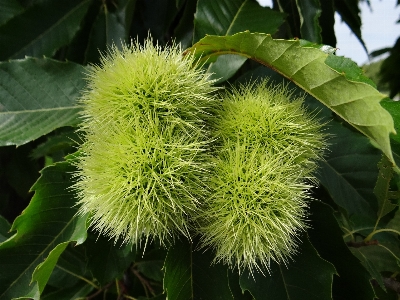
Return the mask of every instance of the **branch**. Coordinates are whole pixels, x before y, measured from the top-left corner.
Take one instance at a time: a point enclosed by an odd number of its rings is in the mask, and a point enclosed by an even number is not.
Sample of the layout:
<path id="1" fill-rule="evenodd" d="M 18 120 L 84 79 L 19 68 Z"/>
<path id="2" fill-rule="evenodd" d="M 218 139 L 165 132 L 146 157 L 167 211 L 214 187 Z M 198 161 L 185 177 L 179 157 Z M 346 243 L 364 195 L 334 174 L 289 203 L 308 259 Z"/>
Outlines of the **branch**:
<path id="1" fill-rule="evenodd" d="M 379 244 L 378 240 L 373 240 L 369 241 L 365 241 L 355 242 L 352 241 L 346 242 L 347 246 L 355 248 L 358 248 L 366 246 L 377 245 Z"/>
<path id="2" fill-rule="evenodd" d="M 108 284 L 102 288 L 97 290 L 96 292 L 91 295 L 87 297 L 86 296 L 86 300 L 89 300 L 94 298 L 105 290 L 106 290 L 114 283 L 112 282 Z"/>
<path id="3" fill-rule="evenodd" d="M 393 278 L 383 278 L 383 280 L 384 284 L 387 289 L 390 289 L 394 291 L 398 294 L 400 294 L 400 282 Z"/>
<path id="4" fill-rule="evenodd" d="M 148 289 L 152 295 L 155 296 L 155 292 L 148 280 L 143 277 L 137 269 L 133 268 L 132 267 L 132 271 L 134 274 L 139 280 L 144 287 L 145 288 L 146 296 L 147 297 L 148 297 L 147 292 Z"/>

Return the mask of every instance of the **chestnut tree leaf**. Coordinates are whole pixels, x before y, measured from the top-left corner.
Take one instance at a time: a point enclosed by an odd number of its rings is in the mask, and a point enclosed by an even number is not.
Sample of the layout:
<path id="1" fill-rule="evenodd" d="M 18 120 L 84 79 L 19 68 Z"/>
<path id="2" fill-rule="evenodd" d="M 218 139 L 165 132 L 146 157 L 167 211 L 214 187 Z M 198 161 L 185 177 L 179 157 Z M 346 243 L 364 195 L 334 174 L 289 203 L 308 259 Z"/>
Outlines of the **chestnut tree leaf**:
<path id="1" fill-rule="evenodd" d="M 90 231 L 87 241 L 79 247 L 85 249 L 87 268 L 91 271 L 93 275 L 101 285 L 104 285 L 122 274 L 124 270 L 128 268 L 130 263 L 134 260 L 136 253 L 135 249 L 131 244 L 123 245 L 120 241 L 115 243 L 103 235 L 100 235 Z M 97 250 L 101 248 L 101 252 Z"/>
<path id="2" fill-rule="evenodd" d="M 395 132 L 392 116 L 378 103 L 387 96 L 377 91 L 368 78 L 363 76 L 356 64 L 349 64 L 349 59 L 336 56 L 327 51 L 325 45 L 307 43 L 297 40 L 285 40 L 273 39 L 270 34 L 252 33 L 246 31 L 230 36 L 207 36 L 187 50 L 195 55 L 202 62 L 211 61 L 220 55 L 227 54 L 238 54 L 254 60 L 273 69 L 295 83 L 301 88 L 316 98 L 351 125 L 371 139 L 393 163 L 394 162 L 390 144 L 389 134 Z"/>
<path id="3" fill-rule="evenodd" d="M 389 98 L 388 98 L 381 102 L 381 104 L 392 116 L 393 117 L 395 130 L 398 132 L 400 131 L 400 102 L 398 101 L 389 100 Z M 390 134 L 392 150 L 398 166 L 400 163 L 400 135 L 398 134 L 396 135 L 392 134 L 391 136 Z"/>
<path id="4" fill-rule="evenodd" d="M 216 299 L 226 300 L 233 299 L 232 293 L 229 287 L 228 274 L 227 268 L 223 265 L 218 263 L 212 264 L 213 256 L 209 251 L 194 251 L 194 246 L 190 242 L 177 240 L 174 245 L 170 247 L 164 265 L 164 289 L 169 300 L 212 299 Z"/>
<path id="5" fill-rule="evenodd" d="M 0 60 L 22 58 L 25 56 L 33 56 L 40 57 L 44 55 L 49 56 L 53 56 L 57 50 L 71 41 L 80 28 L 83 19 L 92 1 L 93 0 L 72 0 L 66 1 L 53 0 L 49 1 L 37 1 L 27 9 L 10 20 L 0 27 L 0 44 L 2 48 L 0 52 Z"/>
<path id="6" fill-rule="evenodd" d="M 340 228 L 334 216 L 334 211 L 327 205 L 319 201 L 312 201 L 311 205 L 310 222 L 311 227 L 308 231 L 311 243 L 317 250 L 320 256 L 334 265 L 338 274 L 334 277 L 333 286 L 333 299 L 345 299 L 348 295 L 352 295 L 352 300 L 357 300 L 374 299 L 374 291 L 370 281 L 371 277 L 367 270 L 363 267 L 359 260 L 354 256 L 345 243 L 343 239 L 343 232 Z M 329 238 L 321 238 L 321 236 L 329 236 Z"/>
<path id="7" fill-rule="evenodd" d="M 376 225 L 379 223 L 380 219 L 396 208 L 397 206 L 392 203 L 389 196 L 390 182 L 393 176 L 393 167 L 392 162 L 388 161 L 387 157 L 383 156 L 381 160 L 378 164 L 379 169 L 379 173 L 377 181 L 374 190 L 374 194 L 376 195 L 378 202 L 378 210 L 377 215 L 378 219 L 377 220 Z"/>
<path id="8" fill-rule="evenodd" d="M 93 290 L 93 286 L 90 285 L 83 281 L 79 281 L 74 285 L 60 288 L 57 290 L 49 292 L 44 291 L 46 292 L 41 296 L 40 300 L 63 300 L 80 299 L 84 298 L 90 294 Z"/>
<path id="9" fill-rule="evenodd" d="M 88 44 L 88 48 L 86 52 L 87 59 L 92 62 L 99 62 L 100 58 L 99 52 L 106 52 L 109 46 L 116 45 L 120 50 L 123 44 L 128 43 L 129 37 L 129 30 L 132 22 L 133 12 L 137 0 L 124 0 L 122 1 L 118 1 L 117 7 L 111 11 L 109 10 L 114 7 L 108 7 L 107 2 L 105 2 L 101 5 L 99 14 L 98 14 L 96 19 L 93 23 L 90 34 Z M 114 6 L 115 4 L 110 2 L 109 6 Z"/>
<path id="10" fill-rule="evenodd" d="M 262 32 L 271 34 L 275 33 L 284 21 L 285 14 L 273 10 L 267 7 L 261 7 L 255 0 L 224 0 L 220 1 L 208 0 L 199 0 L 197 6 L 194 22 L 194 33 L 193 42 L 196 42 L 208 34 L 223 36 L 231 35 L 245 30 L 249 30 L 255 32 Z M 208 72 L 212 74 L 211 79 L 217 79 L 219 83 L 232 77 L 243 64 L 247 58 L 243 56 L 233 55 L 228 55 L 224 57 L 219 57 L 215 63 L 211 63 L 208 68 Z"/>
<path id="11" fill-rule="evenodd" d="M 0 7 L 2 8 L 0 11 L 0 25 L 4 24 L 5 23 L 10 19 L 22 12 L 25 10 L 17 0 L 0 0 Z"/>
<path id="12" fill-rule="evenodd" d="M 40 294 L 43 290 L 60 255 L 64 250 L 68 243 L 73 242 L 79 244 L 84 242 L 86 238 L 86 217 L 80 217 L 76 216 L 77 209 L 75 196 L 71 189 L 72 181 L 72 173 L 76 170 L 68 161 L 55 164 L 42 170 L 42 175 L 32 188 L 35 193 L 29 205 L 13 223 L 11 231 L 17 231 L 12 237 L 0 244 L 0 299 L 8 300 L 21 297 L 39 299 Z"/>
<path id="13" fill-rule="evenodd" d="M 322 43 L 321 30 L 319 23 L 319 18 L 321 14 L 322 10 L 321 9 L 321 5 L 319 0 L 296 0 L 296 4 L 299 12 L 300 20 L 301 25 L 300 26 L 301 38 L 312 41 L 316 43 Z"/>
<path id="14" fill-rule="evenodd" d="M 199 0 L 197 6 L 194 22 L 194 37 L 193 42 L 196 42 L 207 35 L 214 35 L 225 36 L 234 34 L 246 30 L 261 32 L 272 34 L 276 32 L 280 26 L 284 21 L 285 14 L 275 11 L 270 8 L 260 6 L 255 0 L 224 0 L 220 1 L 206 0 Z"/>
<path id="15" fill-rule="evenodd" d="M 9 232 L 11 227 L 11 226 L 5 218 L 0 215 L 0 243 L 1 243 L 6 240 L 13 235 Z"/>
<path id="16" fill-rule="evenodd" d="M 344 126 L 338 122 L 333 120 L 328 124 L 326 132 L 331 135 L 329 142 L 329 150 L 325 155 L 324 160 L 319 163 L 320 167 L 316 175 L 321 184 L 326 188 L 329 194 L 335 203 L 346 210 L 347 214 L 351 220 L 361 216 L 364 222 L 373 227 L 376 221 L 377 210 L 376 199 L 373 191 L 378 175 L 378 169 L 377 165 L 381 157 L 380 151 L 372 146 L 367 138 L 353 130 Z"/>
<path id="17" fill-rule="evenodd" d="M 252 274 L 245 272 L 240 276 L 240 284 L 243 290 L 247 290 L 251 293 L 255 300 L 264 300 L 267 294 L 270 299 L 289 300 L 301 300 L 305 299 L 312 300 L 320 300 L 331 299 L 332 285 L 333 276 L 336 272 L 334 266 L 330 263 L 322 259 L 306 237 L 303 240 L 297 255 L 287 265 L 283 264 L 271 263 L 269 273 L 265 270 L 263 274 L 257 271 Z"/>
<path id="18" fill-rule="evenodd" d="M 76 102 L 85 83 L 83 79 L 85 69 L 81 65 L 69 62 L 61 62 L 50 59 L 27 58 L 20 60 L 15 60 L 0 63 L 0 146 L 13 145 L 22 145 L 52 131 L 57 128 L 78 123 L 78 113 L 80 109 Z"/>
<path id="19" fill-rule="evenodd" d="M 376 245 L 370 245 L 356 248 L 352 247 L 350 248 L 352 252 L 361 262 L 369 272 L 372 278 L 378 282 L 382 289 L 386 289 L 385 288 L 381 272 L 387 272 L 396 273 L 400 272 L 400 258 L 399 260 L 400 251 L 398 245 L 393 245 L 390 243 L 380 242 Z"/>

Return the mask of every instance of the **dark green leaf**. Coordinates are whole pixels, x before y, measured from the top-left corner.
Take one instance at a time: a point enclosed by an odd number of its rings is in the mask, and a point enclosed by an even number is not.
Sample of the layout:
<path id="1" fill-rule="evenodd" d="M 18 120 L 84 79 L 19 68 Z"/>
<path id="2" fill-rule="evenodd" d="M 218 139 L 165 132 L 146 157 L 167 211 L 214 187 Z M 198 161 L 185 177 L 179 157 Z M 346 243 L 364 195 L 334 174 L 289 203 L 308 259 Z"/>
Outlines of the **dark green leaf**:
<path id="1" fill-rule="evenodd" d="M 26 58 L 26 59 L 0 63 L 0 146 L 9 145 L 22 145 L 54 130 L 59 127 L 76 124 L 78 120 L 77 116 L 80 109 L 76 102 L 85 83 L 83 79 L 84 68 L 80 65 L 60 62 L 49 59 Z"/>
<path id="2" fill-rule="evenodd" d="M 375 267 L 374 263 L 370 260 L 368 256 L 364 254 L 364 251 L 358 249 L 361 249 L 359 248 L 351 248 L 353 254 L 357 257 L 358 257 L 361 262 L 368 271 L 370 273 L 371 277 L 377 281 L 381 288 L 385 290 L 385 289 L 382 276 L 379 272 L 379 270 Z M 361 247 L 364 248 L 366 247 Z"/>
<path id="3" fill-rule="evenodd" d="M 286 28 L 284 30 L 285 32 L 283 36 L 285 38 L 290 38 L 294 37 L 297 38 L 301 37 L 300 28 L 300 18 L 298 8 L 297 10 L 296 0 L 274 0 L 274 7 L 279 7 L 279 10 L 287 14 L 286 22 L 287 24 Z"/>
<path id="4" fill-rule="evenodd" d="M 101 285 L 104 285 L 115 278 L 121 276 L 123 273 L 134 259 L 136 252 L 134 248 L 132 250 L 132 245 L 121 245 L 113 241 L 102 235 L 91 233 L 85 243 L 80 247 L 84 248 L 87 256 L 86 259 L 87 266 Z"/>
<path id="5" fill-rule="evenodd" d="M 398 209 L 395 214 L 394 216 L 388 223 L 385 227 L 386 228 L 392 229 L 397 231 L 400 232 L 400 209 Z"/>
<path id="6" fill-rule="evenodd" d="M 176 0 L 176 7 L 178 8 L 182 7 L 182 6 L 185 2 L 185 0 Z"/>
<path id="7" fill-rule="evenodd" d="M 388 85 L 390 90 L 390 97 L 393 98 L 400 93 L 400 68 L 397 67 L 400 65 L 400 36 L 390 51 L 390 54 L 382 63 L 380 71 L 381 83 Z"/>
<path id="8" fill-rule="evenodd" d="M 376 299 L 383 300 L 398 300 L 398 294 L 394 291 L 389 290 L 385 291 L 378 285 L 375 285 L 374 288 L 376 296 Z"/>
<path id="9" fill-rule="evenodd" d="M 140 273 L 150 279 L 154 280 L 158 282 L 162 282 L 164 276 L 163 267 L 167 253 L 163 248 L 157 248 L 145 251 L 144 254 L 137 258 L 134 265 Z"/>
<path id="10" fill-rule="evenodd" d="M 179 11 L 176 5 L 176 0 L 137 0 L 132 26 L 131 36 L 141 41 L 148 37 L 149 33 L 155 41 L 157 41 L 159 45 L 164 45 L 168 42 L 170 42 L 172 32 L 173 32 L 174 21 Z"/>
<path id="11" fill-rule="evenodd" d="M 48 281 L 47 286 L 50 286 L 58 288 L 65 288 L 74 286 L 78 282 L 82 280 L 81 278 L 86 278 L 91 279 L 92 277 L 90 273 L 87 269 L 87 264 L 85 255 L 77 255 L 76 248 L 80 248 L 82 246 L 69 245 L 64 251 L 59 258 L 55 267 Z"/>
<path id="12" fill-rule="evenodd" d="M 261 7 L 256 1 L 250 0 L 225 0 L 221 1 L 205 0 L 199 0 L 195 17 L 195 21 L 194 43 L 207 35 L 217 35 L 221 36 L 230 35 L 247 30 L 255 32 L 260 32 L 274 34 L 285 19 L 283 14 L 266 7 Z"/>
<path id="13" fill-rule="evenodd" d="M 30 297 L 38 300 L 42 291 L 59 256 L 67 244 L 72 241 L 82 243 L 86 238 L 86 218 L 76 216 L 75 198 L 71 188 L 71 177 L 75 169 L 69 162 L 63 162 L 46 168 L 42 171 L 42 175 L 32 188 L 36 192 L 27 208 L 14 222 L 11 230 L 18 231 L 15 235 L 0 245 L 0 269 L 0 300 L 7 300 L 18 297 Z"/>
<path id="14" fill-rule="evenodd" d="M 8 239 L 8 238 L 12 236 L 12 232 L 11 234 L 10 231 L 11 226 L 7 220 L 3 217 L 0 214 L 0 244 L 4 241 Z"/>
<path id="15" fill-rule="evenodd" d="M 93 289 L 93 287 L 83 281 L 78 281 L 74 286 L 68 287 L 64 287 L 48 292 L 44 291 L 46 292 L 41 296 L 40 300 L 72 300 L 82 298 L 88 295 Z"/>
<path id="16" fill-rule="evenodd" d="M 101 6 L 99 14 L 93 25 L 90 36 L 88 49 L 87 52 L 87 57 L 89 61 L 95 62 L 99 61 L 99 52 L 105 52 L 110 46 L 115 45 L 120 49 L 121 49 L 123 43 L 128 42 L 129 36 L 129 29 L 132 21 L 133 11 L 136 0 L 125 0 L 116 2 L 115 4 L 110 2 L 109 6 L 117 5 L 116 8 L 106 6 L 108 2 L 104 2 Z"/>
<path id="17" fill-rule="evenodd" d="M 169 300 L 211 299 L 216 300 L 220 299 L 225 300 L 233 299 L 229 286 L 227 268 L 220 264 L 211 264 L 213 259 L 212 254 L 208 251 L 193 251 L 194 246 L 186 241 L 177 241 L 174 245 L 170 247 L 164 265 L 164 288 L 167 294 Z"/>
<path id="18" fill-rule="evenodd" d="M 0 15 L 0 25 L 2 25 L 8 21 L 10 19 L 17 15 L 23 11 L 23 8 L 17 0 L 0 0 L 0 8 L 1 6 Z"/>
<path id="19" fill-rule="evenodd" d="M 278 12 L 266 7 L 261 7 L 255 0 L 225 0 L 221 1 L 207 0 L 199 0 L 194 22 L 194 37 L 193 41 L 196 42 L 208 34 L 213 34 L 221 36 L 231 35 L 242 31 L 249 30 L 254 32 L 275 33 L 284 20 L 284 14 Z M 218 83 L 230 78 L 242 66 L 247 57 L 231 56 L 227 58 L 219 57 L 217 61 L 209 66 L 208 71 L 213 74 L 211 79 L 218 79 Z"/>
<path id="20" fill-rule="evenodd" d="M 388 112 L 380 106 L 379 102 L 386 97 L 358 76 L 354 81 L 352 73 L 347 77 L 328 66 L 325 62 L 328 57 L 334 56 L 314 47 L 302 47 L 299 40 L 274 40 L 270 35 L 246 32 L 242 32 L 231 36 L 207 36 L 187 51 L 192 52 L 203 62 L 210 60 L 222 54 L 238 54 L 255 60 L 275 70 L 294 82 L 300 87 L 320 101 L 350 124 L 374 141 L 389 158 L 393 161 L 389 138 L 389 134 L 395 132 L 392 118 Z M 336 57 L 335 61 L 340 60 L 340 57 Z M 354 64 L 353 68 L 358 68 Z M 355 69 L 354 73 L 359 72 Z"/>
<path id="21" fill-rule="evenodd" d="M 356 248 L 351 248 L 352 252 L 358 257 L 362 259 L 360 260 L 365 263 L 365 260 L 372 264 L 376 271 L 379 272 L 388 271 L 393 273 L 400 272 L 399 259 L 399 254 L 400 250 L 398 247 L 383 243 L 379 243 L 378 245 L 372 245 Z"/>
<path id="22" fill-rule="evenodd" d="M 391 203 L 389 194 L 390 182 L 393 176 L 393 167 L 392 163 L 388 160 L 386 156 L 383 156 L 381 160 L 378 165 L 379 169 L 379 173 L 377 181 L 374 190 L 374 194 L 376 195 L 378 202 L 378 209 L 377 216 L 378 218 L 376 224 L 378 224 L 382 217 L 383 217 L 396 208 L 397 206 Z"/>
<path id="23" fill-rule="evenodd" d="M 337 42 L 334 28 L 333 24 L 335 23 L 335 16 L 334 1 L 332 0 L 322 0 L 324 1 L 320 1 L 322 12 L 319 21 L 321 28 L 322 43 L 330 46 L 335 47 Z"/>
<path id="24" fill-rule="evenodd" d="M 193 287 L 192 262 L 192 245 L 189 245 L 185 242 L 181 241 L 177 241 L 175 245 L 171 246 L 167 255 L 164 267 L 165 276 L 164 277 L 164 289 L 170 299 L 177 300 L 183 299 L 181 300 L 193 299 Z"/>
<path id="25" fill-rule="evenodd" d="M 376 57 L 391 51 L 392 49 L 392 47 L 387 47 L 385 48 L 384 48 L 377 50 L 374 51 L 369 54 L 371 58 L 372 57 Z"/>
<path id="26" fill-rule="evenodd" d="M 69 43 L 77 32 L 91 2 L 91 0 L 72 0 L 64 1 L 54 0 L 52 1 L 41 1 L 30 7 L 28 9 L 0 27 L 0 43 L 2 46 L 0 53 L 0 60 L 22 58 L 25 56 L 53 56 L 59 48 Z"/>
<path id="27" fill-rule="evenodd" d="M 25 204 L 27 204 L 32 195 L 30 189 L 39 177 L 40 166 L 37 161 L 32 160 L 29 156 L 33 146 L 28 144 L 11 150 L 15 151 L 8 151 L 8 153 L 3 152 L 2 154 L 5 155 L 5 162 L 2 168 L 6 175 L 5 179 L 18 195 L 20 197 L 26 201 Z"/>
<path id="28" fill-rule="evenodd" d="M 192 45 L 193 38 L 194 24 L 194 15 L 196 10 L 197 0 L 187 0 L 184 9 L 183 14 L 174 32 L 174 36 L 176 37 L 176 42 L 181 44 L 183 50 Z"/>
<path id="29" fill-rule="evenodd" d="M 394 125 L 395 129 L 398 133 L 400 133 L 400 102 L 396 101 L 388 100 L 384 101 L 382 101 L 381 104 L 391 115 L 394 121 Z M 397 143 L 400 143 L 400 134 L 393 135 L 395 134 L 393 134 L 389 137 Z M 400 153 L 396 153 L 399 154 L 400 156 Z"/>
<path id="30" fill-rule="evenodd" d="M 211 63 L 208 69 L 208 72 L 211 73 L 210 80 L 216 80 L 215 84 L 220 83 L 227 80 L 233 76 L 237 71 L 244 63 L 248 59 L 244 56 L 232 55 L 228 55 L 230 54 L 218 57 L 217 62 Z"/>
<path id="31" fill-rule="evenodd" d="M 251 274 L 248 271 L 241 275 L 240 282 L 242 289 L 250 291 L 255 300 L 273 299 L 274 300 L 323 300 L 332 298 L 331 293 L 333 276 L 335 269 L 330 263 L 322 259 L 313 247 L 307 238 L 304 238 L 298 253 L 287 265 L 271 263 L 270 274 L 265 271 L 265 275 L 258 272 Z"/>
<path id="32" fill-rule="evenodd" d="M 375 184 L 378 174 L 377 164 L 381 156 L 378 150 L 371 146 L 368 140 L 364 137 L 334 121 L 329 123 L 327 133 L 331 134 L 329 150 L 326 155 L 325 160 L 320 163 L 321 167 L 317 175 L 321 183 L 328 191 L 335 203 L 344 208 L 351 219 L 356 216 L 360 216 L 368 220 L 367 224 L 374 226 L 376 219 L 376 199 L 373 193 L 373 187 Z"/>
<path id="33" fill-rule="evenodd" d="M 228 270 L 228 273 L 229 287 L 232 293 L 233 297 L 234 300 L 252 300 L 253 298 L 251 294 L 247 291 L 243 291 L 240 285 L 240 274 L 236 271 L 238 270 Z"/>
<path id="34" fill-rule="evenodd" d="M 76 151 L 75 147 L 81 140 L 81 138 L 74 127 L 66 127 L 61 130 L 53 135 L 47 136 L 47 140 L 39 145 L 32 151 L 30 156 L 35 159 L 38 159 L 46 156 L 50 156 L 57 161 L 61 161 L 66 155 L 72 153 Z"/>
<path id="35" fill-rule="evenodd" d="M 334 216 L 331 208 L 321 202 L 313 201 L 311 204 L 311 227 L 308 231 L 311 243 L 315 247 L 322 258 L 332 263 L 336 268 L 338 275 L 334 277 L 333 288 L 333 299 L 345 299 L 348 295 L 352 295 L 352 300 L 374 299 L 374 291 L 370 282 L 370 275 L 348 248 L 345 244 L 342 237 L 342 232 L 339 228 Z M 330 238 L 320 238 L 325 236 Z"/>
<path id="36" fill-rule="evenodd" d="M 321 14 L 321 5 L 319 0 L 296 0 L 297 7 L 299 12 L 300 20 L 300 24 L 301 38 L 317 43 L 322 43 L 321 30 L 319 23 L 319 18 Z"/>

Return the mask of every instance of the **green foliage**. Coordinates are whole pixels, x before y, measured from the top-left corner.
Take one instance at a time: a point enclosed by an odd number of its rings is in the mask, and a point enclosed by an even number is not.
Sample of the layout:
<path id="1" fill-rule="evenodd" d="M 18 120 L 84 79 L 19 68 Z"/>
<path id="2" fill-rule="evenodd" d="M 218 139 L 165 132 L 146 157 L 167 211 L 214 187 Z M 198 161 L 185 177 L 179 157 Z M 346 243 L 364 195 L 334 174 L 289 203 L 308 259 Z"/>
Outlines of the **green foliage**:
<path id="1" fill-rule="evenodd" d="M 44 169 L 42 175 L 32 188 L 36 192 L 30 204 L 14 222 L 10 231 L 17 231 L 13 236 L 0 244 L 0 255 L 2 259 L 2 271 L 0 279 L 0 299 L 10 299 L 18 296 L 39 299 L 42 292 L 60 255 L 70 242 L 83 243 L 86 238 L 86 217 L 75 217 L 77 209 L 74 205 L 77 201 L 71 190 L 71 176 L 74 169 L 69 162 L 63 162 Z"/>
<path id="2" fill-rule="evenodd" d="M 394 46 L 390 49 L 390 53 L 389 57 L 384 60 L 381 66 L 380 72 L 381 78 L 381 82 L 388 85 L 390 90 L 390 97 L 394 97 L 400 93 L 400 87 L 399 83 L 400 75 L 399 69 L 395 67 L 400 63 L 400 37 L 396 42 Z"/>
<path id="3" fill-rule="evenodd" d="M 53 1 L 37 1 L 0 27 L 0 42 L 3 46 L 0 55 L 0 60 L 22 58 L 26 55 L 40 57 L 44 55 L 52 57 L 59 48 L 71 42 L 73 38 L 80 28 L 80 26 L 90 4 L 91 0 L 72 0 L 59 2 Z M 25 29 L 29 26 L 29 30 Z"/>
<path id="4" fill-rule="evenodd" d="M 272 299 L 330 299 L 331 294 L 332 278 L 335 273 L 335 269 L 332 264 L 321 258 L 305 236 L 299 250 L 299 254 L 293 262 L 289 262 L 287 266 L 283 264 L 272 263 L 270 276 L 264 274 L 258 273 L 253 277 L 248 273 L 242 274 L 240 278 L 240 284 L 243 290 L 249 290 L 255 299 L 262 299 L 266 295 L 270 295 Z"/>
<path id="5" fill-rule="evenodd" d="M 396 286 L 400 271 L 400 211 L 398 207 L 400 196 L 400 137 L 392 133 L 400 130 L 400 106 L 376 90 L 375 85 L 352 60 L 335 55 L 334 13 L 338 12 L 363 45 L 359 1 L 323 0 L 275 0 L 273 7 L 262 8 L 255 0 L 212 1 L 208 0 L 122 0 L 116 1 L 0 0 L 0 249 L 0 299 L 128 299 L 264 299 L 268 296 L 272 299 L 396 299 Z M 74 126 L 83 125 L 80 97 L 88 98 L 90 93 L 86 83 L 105 61 L 98 52 L 113 48 L 114 57 L 124 51 L 122 45 L 135 38 L 142 45 L 150 34 L 161 49 L 176 43 L 202 61 L 205 76 L 215 80 L 209 89 L 210 97 L 221 97 L 213 91 L 255 81 L 287 85 L 294 97 L 305 99 L 303 110 L 325 123 L 323 134 L 329 136 L 326 152 L 315 173 L 319 184 L 306 191 L 304 230 L 292 236 L 299 241 L 296 250 L 285 263 L 273 261 L 252 271 L 229 267 L 227 249 L 211 247 L 202 249 L 204 239 L 196 224 L 189 224 L 185 233 L 165 244 L 156 235 L 147 240 L 138 238 L 135 244 L 116 238 L 112 240 L 97 231 L 88 230 L 89 216 L 77 214 L 80 208 L 76 187 L 77 181 L 76 157 L 69 155 L 79 149 L 85 149 L 85 140 Z M 133 72 L 144 72 L 147 67 L 130 62 L 121 74 L 109 73 L 97 88 L 114 86 L 114 96 L 104 95 L 98 120 L 100 137 L 95 141 L 103 148 L 97 159 L 103 167 L 96 171 L 107 179 L 96 188 L 107 189 L 120 172 L 121 154 L 127 155 L 126 165 L 134 163 L 133 152 L 126 151 L 123 140 L 113 135 L 114 129 L 109 120 L 118 97 L 133 99 L 128 89 L 118 91 L 120 81 L 131 87 L 142 80 L 144 90 L 151 85 L 158 85 L 157 94 L 151 94 L 152 100 L 162 94 L 185 95 L 189 103 L 202 81 L 194 78 L 184 91 L 175 91 L 168 85 L 181 82 L 174 72 L 163 79 L 167 84 L 161 87 L 159 79 L 145 80 L 144 75 L 126 76 Z M 219 154 L 216 146 L 220 138 L 209 141 L 207 134 L 216 123 L 208 124 L 210 115 L 200 114 L 207 122 L 192 122 L 190 105 L 180 105 L 175 118 L 199 127 L 190 137 L 198 142 L 199 148 Z M 389 86 L 391 97 L 398 93 L 398 48 L 396 44 L 382 65 L 380 78 Z M 263 164 L 267 169 L 292 163 L 294 171 L 302 163 L 294 158 L 300 152 L 289 143 L 288 148 L 276 150 L 280 156 Z M 175 131 L 156 139 L 154 130 L 148 133 L 141 147 L 167 149 L 165 137 L 179 137 Z M 134 105 L 131 99 L 120 111 L 125 117 L 120 120 L 118 131 L 133 132 L 136 127 L 128 120 Z M 139 224 L 140 234 L 147 230 L 155 211 L 148 205 L 147 217 L 131 219 Z M 202 203 L 211 196 L 205 175 L 198 183 L 206 192 L 197 191 L 196 199 Z M 216 222 L 209 234 L 228 233 L 222 223 Z M 222 109 L 217 116 L 222 131 L 226 130 L 226 112 Z M 170 140 L 171 158 L 179 159 L 181 151 Z M 121 210 L 121 215 L 135 209 L 133 197 Z M 166 195 L 182 191 L 176 185 L 165 188 Z M 231 183 L 228 176 L 220 176 L 218 187 Z M 204 219 L 210 216 L 199 206 L 195 214 Z M 263 116 L 251 126 L 268 127 Z M 192 56 L 183 58 L 178 50 L 173 57 L 192 63 Z M 161 228 L 178 219 L 171 217 L 159 222 Z M 310 145 L 313 151 L 324 147 L 314 139 Z M 144 123 L 139 120 L 138 135 L 145 135 Z M 150 73 L 168 70 L 164 62 Z M 120 234 L 126 224 L 115 218 Z M 193 220 L 195 216 L 183 213 L 181 219 Z M 194 173 L 179 169 L 182 178 Z M 254 105 L 243 101 L 243 109 Z M 108 208 L 102 207 L 101 213 L 107 216 Z M 210 102 L 200 105 L 209 110 Z M 212 169 L 204 166 L 204 175 Z M 316 166 L 310 165 L 308 176 Z M 255 168 L 250 163 L 242 167 Z M 225 197 L 228 204 L 233 197 Z"/>
<path id="6" fill-rule="evenodd" d="M 255 60 L 275 70 L 291 80 L 304 90 L 324 104 L 350 124 L 377 143 L 385 154 L 393 161 L 390 145 L 389 134 L 395 132 L 392 118 L 389 113 L 380 106 L 379 102 L 386 97 L 375 89 L 371 80 L 362 75 L 356 64 L 345 58 L 326 53 L 314 45 L 304 44 L 297 40 L 290 41 L 273 39 L 270 35 L 245 32 L 226 37 L 212 36 L 207 36 L 192 47 L 188 52 L 193 51 L 201 62 L 211 60 L 216 56 L 224 54 L 238 54 Z M 344 88 L 346 93 L 341 92 Z"/>
<path id="7" fill-rule="evenodd" d="M 48 59 L 26 58 L 22 60 L 15 60 L 0 63 L 1 76 L 0 81 L 0 96 L 2 100 L 0 114 L 0 145 L 22 145 L 54 130 L 59 127 L 73 125 L 78 122 L 77 115 L 80 109 L 76 101 L 82 88 L 84 87 L 83 76 L 84 67 L 73 63 L 64 62 Z"/>

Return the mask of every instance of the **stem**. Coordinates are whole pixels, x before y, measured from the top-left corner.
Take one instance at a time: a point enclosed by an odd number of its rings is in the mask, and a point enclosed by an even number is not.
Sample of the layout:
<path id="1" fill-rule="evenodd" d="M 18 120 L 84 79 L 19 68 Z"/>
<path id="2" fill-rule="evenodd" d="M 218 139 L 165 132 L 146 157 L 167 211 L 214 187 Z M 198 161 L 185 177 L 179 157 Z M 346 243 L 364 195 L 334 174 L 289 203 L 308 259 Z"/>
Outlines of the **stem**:
<path id="1" fill-rule="evenodd" d="M 120 296 L 120 291 L 118 279 L 115 279 L 116 288 L 117 292 L 118 298 L 119 299 L 121 295 Z"/>
<path id="2" fill-rule="evenodd" d="M 135 300 L 136 300 L 138 299 L 131 296 L 124 294 L 123 296 L 128 299 Z"/>
<path id="3" fill-rule="evenodd" d="M 355 240 L 353 234 L 354 233 L 345 227 L 341 227 L 343 230 L 347 232 L 347 234 L 342 237 L 345 238 L 348 236 L 351 236 L 351 239 L 354 241 Z"/>
<path id="4" fill-rule="evenodd" d="M 132 271 L 134 274 L 139 280 L 144 288 L 146 295 L 147 298 L 149 298 L 149 291 L 154 297 L 155 295 L 155 293 L 149 282 L 142 276 L 141 275 L 139 271 L 133 268 L 132 267 Z"/>
<path id="5" fill-rule="evenodd" d="M 85 298 L 87 300 L 93 299 L 94 298 L 104 291 L 105 291 L 109 288 L 107 287 L 110 287 L 112 283 L 107 284 L 104 288 L 100 289 L 99 289 L 93 294 Z"/>
<path id="6" fill-rule="evenodd" d="M 399 235 L 400 235 L 400 232 L 396 230 L 392 229 L 378 229 L 380 230 L 375 230 L 370 233 L 364 240 L 366 242 L 370 241 L 374 235 L 380 232 L 393 232 Z"/>
<path id="7" fill-rule="evenodd" d="M 72 275 L 84 281 L 90 285 L 97 289 L 99 289 L 101 288 L 94 283 L 88 279 L 72 272 L 59 266 L 60 265 L 56 265 L 56 267 L 57 267 L 65 272 L 70 274 L 71 275 Z"/>

